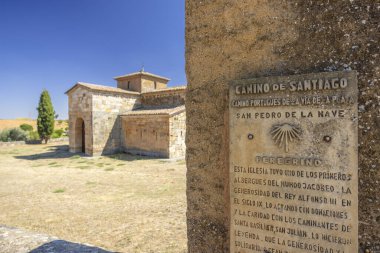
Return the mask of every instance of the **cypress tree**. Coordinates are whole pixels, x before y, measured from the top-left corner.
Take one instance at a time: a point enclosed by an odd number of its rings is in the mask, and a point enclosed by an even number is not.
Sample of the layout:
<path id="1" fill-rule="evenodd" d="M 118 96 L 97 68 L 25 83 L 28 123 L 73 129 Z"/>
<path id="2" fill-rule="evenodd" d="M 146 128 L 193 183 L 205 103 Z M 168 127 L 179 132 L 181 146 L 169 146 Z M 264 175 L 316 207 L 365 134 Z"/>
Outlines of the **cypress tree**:
<path id="1" fill-rule="evenodd" d="M 41 140 L 45 141 L 45 145 L 47 143 L 54 131 L 55 112 L 52 104 L 50 96 L 47 90 L 43 90 L 40 97 L 39 104 L 37 109 L 38 113 L 37 124 L 37 130 Z"/>

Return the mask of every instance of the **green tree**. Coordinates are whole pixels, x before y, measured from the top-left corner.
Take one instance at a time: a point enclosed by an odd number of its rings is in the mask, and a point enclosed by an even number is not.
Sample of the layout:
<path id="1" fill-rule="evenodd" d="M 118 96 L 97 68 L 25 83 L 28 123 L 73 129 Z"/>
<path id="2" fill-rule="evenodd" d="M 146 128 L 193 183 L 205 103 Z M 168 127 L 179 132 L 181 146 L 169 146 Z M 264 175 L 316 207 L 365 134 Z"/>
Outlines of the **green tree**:
<path id="1" fill-rule="evenodd" d="M 52 104 L 50 96 L 47 90 L 44 90 L 41 94 L 38 107 L 37 109 L 38 113 L 37 124 L 37 130 L 41 140 L 45 141 L 45 145 L 47 143 L 54 131 L 55 112 Z"/>
<path id="2" fill-rule="evenodd" d="M 33 126 L 32 126 L 28 124 L 24 123 L 25 124 L 21 124 L 20 127 L 21 129 L 27 132 L 29 132 L 33 131 Z"/>

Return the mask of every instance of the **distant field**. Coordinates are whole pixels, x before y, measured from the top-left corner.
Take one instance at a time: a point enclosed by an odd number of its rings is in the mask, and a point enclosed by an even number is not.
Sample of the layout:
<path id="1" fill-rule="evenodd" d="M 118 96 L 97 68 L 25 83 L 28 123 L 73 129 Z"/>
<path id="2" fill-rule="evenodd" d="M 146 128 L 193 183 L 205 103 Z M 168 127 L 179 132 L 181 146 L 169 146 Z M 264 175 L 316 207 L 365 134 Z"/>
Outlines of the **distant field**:
<path id="1" fill-rule="evenodd" d="M 0 119 L 0 131 L 6 129 L 18 127 L 22 124 L 28 124 L 33 126 L 34 130 L 36 130 L 36 120 L 30 119 L 12 119 L 8 120 Z M 56 120 L 55 123 L 55 129 L 64 129 L 69 126 L 68 125 L 67 120 Z"/>

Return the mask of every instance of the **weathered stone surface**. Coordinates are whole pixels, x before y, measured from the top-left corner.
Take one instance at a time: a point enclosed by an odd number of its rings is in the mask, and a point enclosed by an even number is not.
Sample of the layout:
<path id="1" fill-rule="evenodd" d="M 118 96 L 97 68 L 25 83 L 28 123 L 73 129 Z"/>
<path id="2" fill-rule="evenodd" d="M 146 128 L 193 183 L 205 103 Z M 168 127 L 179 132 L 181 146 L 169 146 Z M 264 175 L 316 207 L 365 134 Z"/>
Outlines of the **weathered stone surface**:
<path id="1" fill-rule="evenodd" d="M 358 248 L 358 169 L 357 134 L 358 130 L 357 99 L 358 94 L 356 72 L 343 71 L 302 75 L 237 80 L 231 84 L 229 93 L 230 145 L 230 203 L 231 207 L 230 238 L 231 252 L 251 252 L 278 251 L 295 253 L 316 252 L 355 252 Z"/>
<path id="2" fill-rule="evenodd" d="M 135 91 L 140 93 L 152 91 L 157 90 L 161 90 L 167 88 L 167 84 L 170 79 L 147 72 L 141 70 L 141 71 L 113 78 L 117 81 L 117 86 L 122 89 L 131 91 Z"/>
<path id="3" fill-rule="evenodd" d="M 0 252 L 3 253 L 85 253 L 83 252 L 92 253 L 113 253 L 93 246 L 61 240 L 59 238 L 41 234 L 25 231 L 21 229 L 13 228 L 8 227 L 0 225 Z"/>
<path id="4" fill-rule="evenodd" d="M 121 151 L 122 138 L 121 131 L 121 120 L 118 116 L 121 114 L 136 108 L 140 107 L 140 100 L 138 96 L 125 96 L 127 95 L 118 96 L 110 94 L 93 94 L 92 99 L 92 104 L 93 108 L 92 115 L 92 124 L 93 154 L 97 155 L 117 153 Z"/>
<path id="5" fill-rule="evenodd" d="M 358 74 L 359 100 L 359 176 L 359 238 L 361 243 L 377 243 L 380 239 L 380 211 L 379 195 L 375 193 L 379 187 L 379 161 L 377 155 L 380 151 L 379 130 L 376 124 L 379 117 L 379 40 L 378 25 L 379 1 L 366 0 L 358 1 L 305 1 L 301 0 L 291 1 L 280 0 L 276 1 L 243 0 L 199 1 L 186 0 L 186 67 L 188 82 L 188 91 L 186 97 L 187 119 L 187 171 L 188 220 L 189 252 L 229 252 L 229 196 L 228 163 L 228 117 L 227 112 L 228 102 L 228 87 L 229 81 L 266 76 L 279 76 L 349 69 L 356 70 Z"/>
<path id="6" fill-rule="evenodd" d="M 139 95 L 119 93 L 118 94 L 105 92 L 96 90 L 90 90 L 79 87 L 69 93 L 69 126 L 70 152 L 82 152 L 82 122 L 84 122 L 85 134 L 85 154 L 92 155 L 111 154 L 121 151 L 121 123 L 119 118 L 119 114 L 129 111 L 140 106 L 140 100 Z"/>
<path id="7" fill-rule="evenodd" d="M 185 141 L 186 131 L 186 114 L 187 113 L 183 112 L 169 118 L 169 154 L 170 158 L 181 158 L 185 157 L 186 149 Z"/>
<path id="8" fill-rule="evenodd" d="M 142 155 L 170 158 L 183 158 L 185 154 L 185 136 L 186 128 L 185 123 L 186 115 L 184 106 L 181 106 L 168 109 L 143 109 L 129 112 L 121 116 L 122 120 L 123 148 L 125 152 Z"/>
<path id="9" fill-rule="evenodd" d="M 148 92 L 142 94 L 142 102 L 144 105 L 144 107 L 155 107 L 176 106 L 183 105 L 185 102 L 186 88 L 187 87 L 183 86 L 182 87 L 178 87 L 168 90 L 160 90 Z"/>
<path id="10" fill-rule="evenodd" d="M 140 116 L 133 116 L 123 117 L 122 121 L 123 127 L 122 126 L 124 137 L 124 151 L 135 154 L 162 157 L 169 157 L 169 115 L 150 115 L 148 118 L 145 114 Z"/>
<path id="11" fill-rule="evenodd" d="M 92 93 L 85 89 L 81 87 L 79 87 L 69 95 L 69 146 L 71 152 L 82 152 L 82 143 L 81 132 L 82 124 L 84 121 L 85 131 L 85 146 L 86 148 L 85 153 L 92 154 L 92 140 L 91 136 L 92 130 L 92 119 L 91 115 L 92 99 Z M 80 122 L 77 120 L 80 119 Z"/>

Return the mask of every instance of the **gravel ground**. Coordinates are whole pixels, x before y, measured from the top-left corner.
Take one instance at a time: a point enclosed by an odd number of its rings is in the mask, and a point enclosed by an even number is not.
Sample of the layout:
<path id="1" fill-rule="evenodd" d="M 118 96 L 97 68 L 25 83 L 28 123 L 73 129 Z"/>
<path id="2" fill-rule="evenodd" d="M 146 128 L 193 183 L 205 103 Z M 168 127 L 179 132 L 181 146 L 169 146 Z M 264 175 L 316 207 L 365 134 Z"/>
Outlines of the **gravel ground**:
<path id="1" fill-rule="evenodd" d="M 30 145 L 0 148 L 0 224 L 58 237 L 63 240 L 87 243 L 110 251 L 129 252 L 186 252 L 186 213 L 185 176 L 186 170 L 184 161 L 172 161 L 157 159 L 152 159 L 124 154 L 104 157 L 82 157 L 68 153 L 66 145 L 49 144 L 51 145 Z"/>

